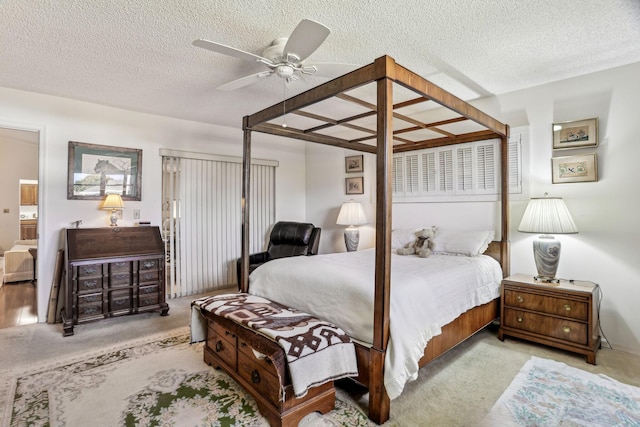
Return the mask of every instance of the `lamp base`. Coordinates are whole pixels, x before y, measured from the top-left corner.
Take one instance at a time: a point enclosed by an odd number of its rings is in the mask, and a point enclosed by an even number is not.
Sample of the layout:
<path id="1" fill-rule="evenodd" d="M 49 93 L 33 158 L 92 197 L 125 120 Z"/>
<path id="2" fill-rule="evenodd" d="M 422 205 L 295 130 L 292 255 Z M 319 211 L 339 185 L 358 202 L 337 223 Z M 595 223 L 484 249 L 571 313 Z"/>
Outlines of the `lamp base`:
<path id="1" fill-rule="evenodd" d="M 357 251 L 358 246 L 359 242 L 359 229 L 353 226 L 350 226 L 345 229 L 344 234 L 345 243 L 347 252 Z"/>
<path id="2" fill-rule="evenodd" d="M 118 219 L 117 212 L 114 208 L 114 210 L 112 210 L 110 217 L 110 226 L 115 227 L 117 226 L 117 221 Z"/>
<path id="3" fill-rule="evenodd" d="M 554 239 L 553 236 L 548 236 L 541 236 L 533 242 L 533 246 L 534 258 L 538 274 L 535 278 L 536 280 L 549 283 L 557 283 L 556 274 L 560 258 L 561 246 L 560 241 Z"/>

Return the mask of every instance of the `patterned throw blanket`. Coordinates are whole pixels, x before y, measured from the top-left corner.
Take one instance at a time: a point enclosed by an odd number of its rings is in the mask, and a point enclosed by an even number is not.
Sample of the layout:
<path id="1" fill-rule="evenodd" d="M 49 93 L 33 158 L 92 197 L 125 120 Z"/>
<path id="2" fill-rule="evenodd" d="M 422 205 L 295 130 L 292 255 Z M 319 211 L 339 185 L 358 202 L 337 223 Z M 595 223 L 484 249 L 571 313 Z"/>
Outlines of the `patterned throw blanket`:
<path id="1" fill-rule="evenodd" d="M 337 379 L 357 375 L 357 365 L 354 345 L 344 331 L 332 324 L 295 309 L 287 307 L 264 298 L 244 293 L 227 294 L 201 298 L 192 302 L 192 307 L 199 309 L 202 314 L 209 312 L 253 330 L 279 344 L 284 352 L 295 397 L 303 397 L 309 388 Z M 197 326 L 192 323 L 192 329 Z"/>

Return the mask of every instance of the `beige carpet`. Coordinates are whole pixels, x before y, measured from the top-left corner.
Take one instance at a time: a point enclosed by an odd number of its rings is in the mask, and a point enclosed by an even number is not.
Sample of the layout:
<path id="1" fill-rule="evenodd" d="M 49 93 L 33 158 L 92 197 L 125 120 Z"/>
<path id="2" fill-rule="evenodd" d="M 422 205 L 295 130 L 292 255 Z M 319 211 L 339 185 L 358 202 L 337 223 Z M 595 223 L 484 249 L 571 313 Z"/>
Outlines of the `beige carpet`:
<path id="1" fill-rule="evenodd" d="M 616 350 L 602 349 L 597 354 L 597 366 L 587 365 L 582 356 L 526 342 L 508 338 L 503 343 L 497 339 L 495 328 L 490 328 L 478 334 L 444 356 L 421 369 L 418 380 L 407 385 L 402 395 L 391 403 L 391 418 L 384 426 L 411 426 L 418 425 L 441 426 L 474 426 L 488 414 L 491 408 L 532 355 L 563 362 L 589 372 L 602 373 L 624 383 L 640 387 L 640 357 Z M 0 330 L 0 358 L 2 369 L 27 365 L 70 355 L 80 356 L 115 344 L 188 325 L 190 302 L 198 296 L 169 300 L 170 309 L 169 316 L 161 317 L 155 313 L 121 317 L 77 326 L 73 336 L 63 338 L 61 325 L 35 324 Z M 355 403 L 366 409 L 366 395 L 360 395 L 357 389 L 350 389 L 351 397 Z"/>

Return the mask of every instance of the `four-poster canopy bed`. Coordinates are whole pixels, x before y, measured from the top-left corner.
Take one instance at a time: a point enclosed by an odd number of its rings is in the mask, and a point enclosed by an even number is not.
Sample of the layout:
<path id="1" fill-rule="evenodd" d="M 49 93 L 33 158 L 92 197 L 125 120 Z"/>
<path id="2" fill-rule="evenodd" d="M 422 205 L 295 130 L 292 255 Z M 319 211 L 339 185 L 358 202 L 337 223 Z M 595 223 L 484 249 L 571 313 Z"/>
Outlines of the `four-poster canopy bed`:
<path id="1" fill-rule="evenodd" d="M 392 205 L 392 169 L 394 153 L 497 138 L 501 141 L 501 226 L 500 240 L 491 242 L 485 253 L 498 261 L 504 277 L 509 274 L 508 173 L 507 148 L 509 127 L 398 64 L 391 57 L 383 56 L 368 65 L 244 118 L 242 222 L 242 255 L 239 281 L 241 292 L 250 292 L 248 268 L 250 218 L 248 204 L 250 189 L 251 140 L 252 132 L 265 133 L 369 153 L 376 155 L 376 229 L 373 283 L 373 335 L 369 345 L 357 344 L 358 381 L 369 388 L 369 418 L 380 424 L 389 419 L 390 400 L 384 384 L 385 355 L 390 338 Z M 498 299 L 495 299 L 464 312 L 452 322 L 442 327 L 442 333 L 431 339 L 418 365 L 423 366 L 494 320 L 498 312 Z M 277 123 L 286 114 L 287 126 Z"/>

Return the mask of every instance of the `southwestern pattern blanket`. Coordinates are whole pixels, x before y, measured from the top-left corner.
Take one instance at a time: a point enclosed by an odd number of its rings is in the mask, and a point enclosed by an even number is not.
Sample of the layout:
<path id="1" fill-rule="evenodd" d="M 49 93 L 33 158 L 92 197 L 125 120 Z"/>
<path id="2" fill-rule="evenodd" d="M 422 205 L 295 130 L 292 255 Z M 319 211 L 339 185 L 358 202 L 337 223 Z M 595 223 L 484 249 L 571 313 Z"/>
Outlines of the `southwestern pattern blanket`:
<path id="1" fill-rule="evenodd" d="M 202 313 L 209 312 L 232 321 L 265 336 L 280 345 L 284 352 L 295 397 L 304 397 L 309 388 L 337 379 L 357 375 L 357 364 L 354 345 L 344 331 L 330 323 L 293 308 L 287 307 L 264 298 L 244 293 L 208 296 L 194 301 L 191 305 Z M 198 326 L 192 324 L 192 334 Z M 199 317 L 192 316 L 192 322 Z"/>

